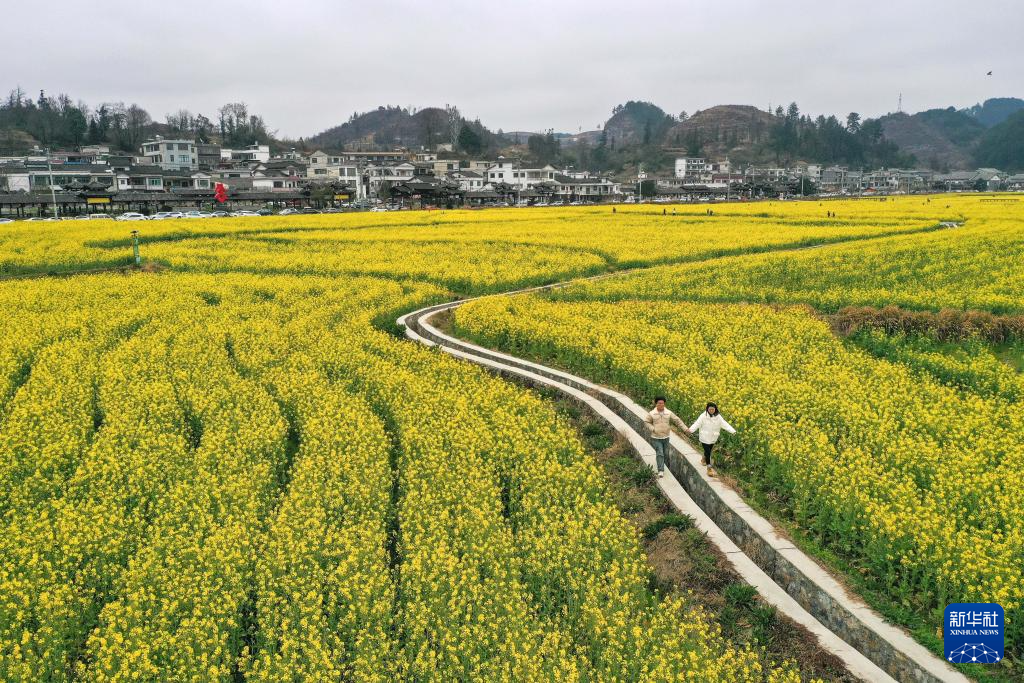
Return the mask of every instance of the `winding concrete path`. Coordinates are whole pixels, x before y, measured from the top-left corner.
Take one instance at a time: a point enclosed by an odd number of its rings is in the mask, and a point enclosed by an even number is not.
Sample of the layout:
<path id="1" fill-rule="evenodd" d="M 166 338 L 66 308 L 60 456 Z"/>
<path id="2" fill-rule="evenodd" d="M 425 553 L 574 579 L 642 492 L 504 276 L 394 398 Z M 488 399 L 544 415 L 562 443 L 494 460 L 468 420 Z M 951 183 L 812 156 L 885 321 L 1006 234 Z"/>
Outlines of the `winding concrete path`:
<path id="1" fill-rule="evenodd" d="M 759 591 L 763 599 L 815 635 L 821 647 L 840 658 L 852 674 L 865 681 L 969 682 L 966 678 L 909 636 L 904 630 L 890 624 L 841 585 L 820 566 L 775 530 L 774 526 L 746 504 L 739 495 L 716 478 L 709 478 L 700 464 L 700 455 L 686 440 L 672 434 L 666 476 L 656 482 L 677 509 L 693 518 L 697 525 L 726 556 L 743 579 Z M 444 333 L 430 323 L 434 315 L 453 309 L 473 299 L 465 299 L 429 307 L 404 315 L 397 320 L 408 338 L 479 365 L 503 377 L 522 384 L 558 390 L 599 416 L 624 438 L 643 461 L 654 468 L 655 452 L 647 439 L 643 416 L 648 412 L 625 395 L 574 375 L 466 342 Z M 506 296 L 563 287 L 571 283 L 567 282 L 487 296 Z"/>

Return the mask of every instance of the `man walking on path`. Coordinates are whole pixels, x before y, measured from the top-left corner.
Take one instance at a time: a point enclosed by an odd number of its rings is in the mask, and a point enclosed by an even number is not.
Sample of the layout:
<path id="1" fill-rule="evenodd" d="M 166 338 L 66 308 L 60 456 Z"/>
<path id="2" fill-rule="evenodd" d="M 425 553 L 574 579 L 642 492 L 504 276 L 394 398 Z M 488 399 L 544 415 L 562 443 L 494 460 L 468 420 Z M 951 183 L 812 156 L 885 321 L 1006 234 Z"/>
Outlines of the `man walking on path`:
<path id="1" fill-rule="evenodd" d="M 699 432 L 699 439 L 703 448 L 703 455 L 701 464 L 707 466 L 707 474 L 715 477 L 715 472 L 711 464 L 711 457 L 713 446 L 717 441 L 723 428 L 732 435 L 737 431 L 722 417 L 715 402 L 708 402 L 705 410 L 687 430 L 690 433 Z"/>
<path id="2" fill-rule="evenodd" d="M 689 433 L 689 431 L 679 417 L 665 407 L 666 402 L 664 397 L 658 396 L 655 400 L 655 408 L 646 415 L 644 419 L 649 426 L 651 434 L 651 442 L 654 447 L 656 456 L 657 474 L 659 478 L 663 477 L 672 424 Z"/>

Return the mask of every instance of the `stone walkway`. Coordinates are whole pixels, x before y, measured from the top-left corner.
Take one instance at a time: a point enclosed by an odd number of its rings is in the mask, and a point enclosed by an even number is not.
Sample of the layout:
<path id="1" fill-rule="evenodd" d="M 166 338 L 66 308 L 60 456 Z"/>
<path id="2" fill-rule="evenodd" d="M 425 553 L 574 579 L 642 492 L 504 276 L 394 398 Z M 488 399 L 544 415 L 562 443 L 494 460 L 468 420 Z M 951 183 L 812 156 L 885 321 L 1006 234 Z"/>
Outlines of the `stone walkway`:
<path id="1" fill-rule="evenodd" d="M 672 434 L 666 476 L 657 480 L 662 492 L 679 511 L 692 517 L 696 524 L 727 557 L 744 580 L 757 589 L 764 600 L 815 635 L 821 646 L 841 659 L 852 674 L 865 681 L 966 682 L 970 680 L 910 637 L 905 631 L 884 621 L 881 616 L 847 591 L 820 566 L 776 531 L 773 525 L 748 506 L 737 493 L 717 479 L 708 477 L 700 463 L 700 455 L 686 440 Z M 653 467 L 655 454 L 647 438 L 643 417 L 647 411 L 625 395 L 570 374 L 453 338 L 430 324 L 432 316 L 464 304 L 468 299 L 432 306 L 403 316 L 397 321 L 409 338 L 484 367 L 500 376 L 522 384 L 558 390 L 600 417 L 625 438 L 640 458 Z M 561 283 L 490 296 L 504 296 L 565 286 Z"/>

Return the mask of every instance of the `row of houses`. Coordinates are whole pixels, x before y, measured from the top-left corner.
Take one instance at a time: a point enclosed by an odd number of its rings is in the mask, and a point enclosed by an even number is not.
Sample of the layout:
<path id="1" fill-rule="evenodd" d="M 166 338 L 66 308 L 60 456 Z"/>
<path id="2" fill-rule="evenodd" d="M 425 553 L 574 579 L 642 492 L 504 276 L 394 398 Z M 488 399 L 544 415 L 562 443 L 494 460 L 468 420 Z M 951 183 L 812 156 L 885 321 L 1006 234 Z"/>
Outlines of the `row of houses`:
<path id="1" fill-rule="evenodd" d="M 792 186 L 808 180 L 818 192 L 850 194 L 974 190 L 1024 190 L 1024 174 L 1012 175 L 993 168 L 981 168 L 970 171 L 959 171 L 940 173 L 924 169 L 890 169 L 860 170 L 838 165 L 798 164 L 792 167 L 750 166 L 735 169 L 728 159 L 713 162 L 701 157 L 678 157 L 675 161 L 674 178 L 658 179 L 658 185 L 666 189 L 699 186 L 721 190 L 734 186 Z"/>
<path id="2" fill-rule="evenodd" d="M 551 166 L 531 167 L 516 159 L 470 160 L 439 158 L 438 153 L 396 151 L 289 152 L 273 157 L 266 145 L 252 145 L 242 149 L 228 149 L 191 140 L 155 138 L 142 143 L 138 155 L 116 155 L 103 146 L 84 147 L 74 152 L 37 153 L 19 157 L 0 158 L 0 193 L 42 193 L 89 185 L 108 188 L 113 192 L 148 192 L 211 191 L 218 184 L 225 185 L 230 194 L 253 192 L 291 192 L 313 185 L 330 186 L 338 200 L 384 197 L 400 184 L 442 181 L 454 185 L 465 198 L 475 193 L 475 199 L 514 197 L 518 200 L 542 196 L 568 200 L 595 200 L 620 194 L 619 184 L 609 179 Z"/>

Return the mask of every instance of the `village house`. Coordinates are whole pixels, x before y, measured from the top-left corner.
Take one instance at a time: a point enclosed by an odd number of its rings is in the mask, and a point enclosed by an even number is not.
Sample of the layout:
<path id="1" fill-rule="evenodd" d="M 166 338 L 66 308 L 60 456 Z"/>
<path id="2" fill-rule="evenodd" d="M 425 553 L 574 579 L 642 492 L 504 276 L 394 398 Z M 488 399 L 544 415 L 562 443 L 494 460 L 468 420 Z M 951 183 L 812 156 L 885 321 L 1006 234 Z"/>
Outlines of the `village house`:
<path id="1" fill-rule="evenodd" d="M 675 159 L 675 177 L 682 179 L 694 177 L 699 177 L 709 171 L 707 159 L 699 157 L 679 157 Z"/>
<path id="2" fill-rule="evenodd" d="M 371 196 L 375 196 L 379 193 L 381 185 L 386 182 L 392 184 L 411 180 L 416 174 L 416 167 L 410 162 L 403 162 L 391 165 L 369 165 L 364 168 L 363 181 L 364 188 Z"/>
<path id="3" fill-rule="evenodd" d="M 220 153 L 221 161 L 226 162 L 238 163 L 251 162 L 267 162 L 271 160 L 269 145 L 253 144 L 238 149 L 226 148 L 221 148 Z"/>
<path id="4" fill-rule="evenodd" d="M 465 192 L 478 191 L 483 190 L 485 183 L 483 175 L 479 172 L 468 170 L 456 170 L 447 174 L 448 178 L 459 185 L 460 189 Z"/>
<path id="5" fill-rule="evenodd" d="M 354 185 L 358 182 L 359 170 L 357 163 L 345 161 L 341 154 L 330 154 L 317 150 L 309 155 L 306 176 L 314 180 L 327 182 L 341 180 Z"/>
<path id="6" fill-rule="evenodd" d="M 598 201 L 621 193 L 619 184 L 605 178 L 585 177 L 575 178 L 560 174 L 556 174 L 553 179 L 556 185 L 555 194 L 562 199 L 572 201 L 576 200 L 591 201 Z"/>
<path id="7" fill-rule="evenodd" d="M 144 143 L 141 148 L 142 154 L 147 163 L 165 170 L 198 170 L 198 159 L 195 140 L 182 139 L 165 139 L 157 137 Z"/>
<path id="8" fill-rule="evenodd" d="M 497 161 L 488 168 L 485 176 L 487 183 L 492 186 L 503 183 L 521 190 L 534 187 L 538 184 L 555 180 L 557 170 L 549 164 L 539 168 L 528 168 L 522 167 L 518 160 L 506 159 L 500 156 Z"/>

